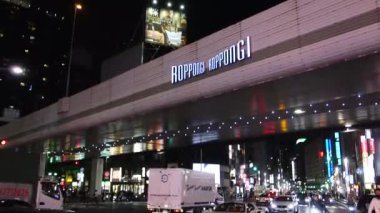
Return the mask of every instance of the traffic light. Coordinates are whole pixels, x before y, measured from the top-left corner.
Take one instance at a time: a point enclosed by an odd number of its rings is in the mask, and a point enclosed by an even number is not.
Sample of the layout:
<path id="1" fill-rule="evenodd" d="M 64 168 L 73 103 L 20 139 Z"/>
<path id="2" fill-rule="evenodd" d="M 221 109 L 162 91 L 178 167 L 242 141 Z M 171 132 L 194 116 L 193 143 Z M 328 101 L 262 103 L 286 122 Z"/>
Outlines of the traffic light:
<path id="1" fill-rule="evenodd" d="M 323 151 L 319 151 L 319 157 L 321 160 L 324 156 L 324 152 Z"/>
<path id="2" fill-rule="evenodd" d="M 4 139 L 2 139 L 0 143 L 1 146 L 3 146 L 7 144 L 7 141 Z"/>

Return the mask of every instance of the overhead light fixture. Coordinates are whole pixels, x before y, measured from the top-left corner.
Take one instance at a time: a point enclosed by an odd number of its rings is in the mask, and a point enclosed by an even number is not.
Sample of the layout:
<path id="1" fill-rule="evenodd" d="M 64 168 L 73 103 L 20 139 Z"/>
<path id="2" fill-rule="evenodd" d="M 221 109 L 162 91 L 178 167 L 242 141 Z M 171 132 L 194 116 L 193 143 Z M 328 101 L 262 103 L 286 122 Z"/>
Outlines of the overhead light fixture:
<path id="1" fill-rule="evenodd" d="M 301 114 L 305 113 L 305 111 L 301 109 L 297 109 L 293 112 L 296 114 Z"/>
<path id="2" fill-rule="evenodd" d="M 302 143 L 303 143 L 308 139 L 306 138 L 298 138 L 296 142 L 296 145 Z"/>
<path id="3" fill-rule="evenodd" d="M 352 127 L 352 124 L 351 123 L 347 123 L 346 122 L 345 127 L 348 128 Z"/>

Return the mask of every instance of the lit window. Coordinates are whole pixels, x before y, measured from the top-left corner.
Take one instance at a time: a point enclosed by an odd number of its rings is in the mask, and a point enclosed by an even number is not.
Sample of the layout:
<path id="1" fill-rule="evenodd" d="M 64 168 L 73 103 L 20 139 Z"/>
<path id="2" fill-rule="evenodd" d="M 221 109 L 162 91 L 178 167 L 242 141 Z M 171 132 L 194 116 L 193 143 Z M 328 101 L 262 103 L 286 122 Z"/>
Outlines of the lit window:
<path id="1" fill-rule="evenodd" d="M 10 105 L 9 108 L 12 109 L 15 107 L 12 105 Z"/>
<path id="2" fill-rule="evenodd" d="M 29 50 L 27 49 L 23 50 L 26 52 L 24 53 L 29 53 Z"/>
<path id="3" fill-rule="evenodd" d="M 20 82 L 20 86 L 25 87 L 25 83 L 24 82 Z"/>
<path id="4" fill-rule="evenodd" d="M 42 101 L 44 99 L 46 98 L 43 96 L 41 96 Z"/>
<path id="5" fill-rule="evenodd" d="M 65 63 L 61 63 L 62 66 L 65 66 Z"/>
<path id="6" fill-rule="evenodd" d="M 48 64 L 44 64 L 43 67 L 48 68 Z"/>
<path id="7" fill-rule="evenodd" d="M 30 36 L 30 40 L 34 40 L 35 38 L 35 36 Z"/>
<path id="8" fill-rule="evenodd" d="M 31 31 L 35 31 L 36 29 L 37 28 L 33 26 L 31 29 Z"/>
<path id="9" fill-rule="evenodd" d="M 42 81 L 47 81 L 47 79 L 48 78 L 44 77 L 43 76 Z"/>
<path id="10" fill-rule="evenodd" d="M 0 81 L 3 81 L 2 77 L 1 79 L 0 77 Z"/>
<path id="11" fill-rule="evenodd" d="M 2 33 L 0 33 L 0 38 L 4 37 L 4 34 Z"/>

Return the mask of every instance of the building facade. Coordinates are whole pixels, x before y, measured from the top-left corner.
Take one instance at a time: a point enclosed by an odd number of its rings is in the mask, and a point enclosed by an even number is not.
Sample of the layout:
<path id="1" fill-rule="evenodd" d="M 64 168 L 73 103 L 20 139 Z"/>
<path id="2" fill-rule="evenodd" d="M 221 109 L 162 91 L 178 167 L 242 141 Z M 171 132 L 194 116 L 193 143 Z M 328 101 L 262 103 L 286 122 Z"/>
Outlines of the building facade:
<path id="1" fill-rule="evenodd" d="M 155 162 L 146 165 L 144 160 L 139 160 L 142 166 L 134 172 L 120 172 L 120 166 L 115 167 L 115 174 L 109 170 L 110 175 L 117 175 L 120 181 L 125 173 L 131 178 L 143 177 L 148 167 L 165 166 L 170 163 L 192 156 L 202 162 L 208 156 L 219 156 L 220 163 L 229 166 L 236 183 L 245 178 L 243 163 L 249 166 L 248 151 L 242 149 L 243 145 L 267 137 L 314 130 L 323 132 L 317 145 L 328 157 L 326 163 L 315 164 L 315 168 L 326 167 L 328 180 L 331 188 L 346 177 L 336 165 L 344 169 L 344 146 L 341 134 L 337 138 L 335 132 L 341 133 L 349 128 L 365 132 L 369 129 L 376 133 L 379 119 L 378 97 L 380 85 L 378 81 L 379 71 L 379 0 L 343 1 L 338 3 L 329 1 L 306 1 L 295 0 L 288 1 L 145 64 L 131 70 L 75 95 L 61 100 L 38 112 L 0 128 L 1 137 L 9 141 L 2 149 L 9 152 L 21 146 L 47 157 L 52 162 L 65 162 L 91 158 L 91 175 L 87 178 L 90 191 L 101 191 L 102 175 L 104 171 L 104 160 L 108 157 L 141 153 L 152 153 L 147 159 Z M 266 182 L 265 173 L 271 185 L 287 186 L 292 175 L 289 171 L 290 162 L 282 159 L 297 157 L 284 149 L 269 146 L 265 150 L 278 150 L 272 167 L 277 172 L 270 172 L 261 165 L 260 178 Z M 376 164 L 376 153 L 370 135 L 366 133 L 360 140 L 362 157 L 356 160 L 363 165 L 363 174 L 377 173 Z M 375 176 L 364 175 L 362 186 L 375 183 Z M 211 149 L 205 155 L 206 146 L 222 146 L 218 151 Z M 317 158 L 320 150 L 305 149 L 305 156 L 308 150 Z M 229 144 L 235 145 L 231 152 L 235 159 L 229 159 Z M 185 160 L 179 164 L 190 164 Z M 338 192 L 341 186 L 336 186 Z"/>

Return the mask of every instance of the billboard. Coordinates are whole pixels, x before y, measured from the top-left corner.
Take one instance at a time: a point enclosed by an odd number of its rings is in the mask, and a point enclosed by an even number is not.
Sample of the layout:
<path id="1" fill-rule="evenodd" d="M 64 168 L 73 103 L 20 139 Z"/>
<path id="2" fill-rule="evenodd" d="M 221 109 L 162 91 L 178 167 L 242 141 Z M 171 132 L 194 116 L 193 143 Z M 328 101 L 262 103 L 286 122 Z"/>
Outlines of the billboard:
<path id="1" fill-rule="evenodd" d="M 146 17 L 145 40 L 147 42 L 162 45 L 178 47 L 186 44 L 186 33 L 187 23 L 186 14 L 181 11 L 177 11 L 170 9 L 161 9 L 154 7 L 148 7 L 146 11 Z"/>

